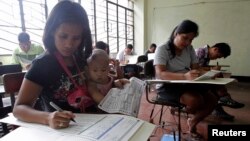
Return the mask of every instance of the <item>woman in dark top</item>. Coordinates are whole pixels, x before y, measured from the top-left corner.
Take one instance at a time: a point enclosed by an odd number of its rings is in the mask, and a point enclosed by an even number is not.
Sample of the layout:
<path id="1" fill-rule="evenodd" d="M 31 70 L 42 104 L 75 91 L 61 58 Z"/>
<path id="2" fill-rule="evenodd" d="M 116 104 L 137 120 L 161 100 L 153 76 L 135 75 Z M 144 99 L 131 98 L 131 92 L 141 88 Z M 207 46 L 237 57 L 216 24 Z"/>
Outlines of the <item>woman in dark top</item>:
<path id="1" fill-rule="evenodd" d="M 80 4 L 70 1 L 60 1 L 53 9 L 46 23 L 43 38 L 43 42 L 46 49 L 46 52 L 35 60 L 33 62 L 30 69 L 27 73 L 24 79 L 13 110 L 14 116 L 22 121 L 38 123 L 47 125 L 53 128 L 64 128 L 69 126 L 70 119 L 75 118 L 73 112 L 84 112 L 91 108 L 94 103 L 92 99 L 88 95 L 86 83 L 85 85 L 84 69 L 86 65 L 86 59 L 91 54 L 92 50 L 91 36 L 87 14 Z M 33 106 L 38 97 L 42 104 L 42 111 L 35 110 Z M 50 106 L 49 102 L 53 102 L 64 110 L 63 112 L 55 111 L 55 109 Z M 84 96 L 72 95 L 75 91 L 80 93 L 76 93 Z"/>

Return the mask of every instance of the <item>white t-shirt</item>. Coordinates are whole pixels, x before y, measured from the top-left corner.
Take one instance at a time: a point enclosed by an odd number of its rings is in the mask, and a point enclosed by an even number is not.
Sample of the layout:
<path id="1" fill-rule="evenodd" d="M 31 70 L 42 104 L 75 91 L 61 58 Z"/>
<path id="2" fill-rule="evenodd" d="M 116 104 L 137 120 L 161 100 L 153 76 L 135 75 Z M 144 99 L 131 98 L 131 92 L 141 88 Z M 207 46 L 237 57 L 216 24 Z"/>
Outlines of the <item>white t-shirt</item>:
<path id="1" fill-rule="evenodd" d="M 168 43 L 166 43 L 156 48 L 154 61 L 154 65 L 166 65 L 167 70 L 171 72 L 186 72 L 188 71 L 187 68 L 190 68 L 191 64 L 199 63 L 198 62 L 198 60 L 195 54 L 195 51 L 193 47 L 191 46 L 186 47 L 182 52 L 181 55 L 176 55 L 173 59 L 173 56 L 170 50 Z"/>

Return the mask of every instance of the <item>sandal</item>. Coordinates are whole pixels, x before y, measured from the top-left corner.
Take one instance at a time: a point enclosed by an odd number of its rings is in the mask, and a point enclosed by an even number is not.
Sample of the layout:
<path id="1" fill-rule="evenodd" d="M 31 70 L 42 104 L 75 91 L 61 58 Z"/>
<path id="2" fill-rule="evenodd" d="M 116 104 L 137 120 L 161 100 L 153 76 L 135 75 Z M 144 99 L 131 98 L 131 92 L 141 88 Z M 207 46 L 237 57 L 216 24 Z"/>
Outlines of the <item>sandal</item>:
<path id="1" fill-rule="evenodd" d="M 195 133 L 190 133 L 192 140 L 193 141 L 200 141 L 204 140 L 203 136 L 197 132 L 193 132 Z"/>
<path id="2" fill-rule="evenodd" d="M 203 136 L 197 132 L 196 127 L 197 126 L 191 127 L 190 123 L 191 125 L 191 120 L 193 119 L 189 118 L 188 117 L 187 124 L 189 128 L 189 131 L 187 133 L 183 133 L 184 139 L 185 140 L 186 139 L 188 141 L 200 141 L 204 140 Z"/>
<path id="3" fill-rule="evenodd" d="M 184 140 L 185 141 L 204 141 L 204 139 L 202 135 L 196 132 L 191 133 L 189 132 L 185 133 L 182 133 L 182 137 Z"/>

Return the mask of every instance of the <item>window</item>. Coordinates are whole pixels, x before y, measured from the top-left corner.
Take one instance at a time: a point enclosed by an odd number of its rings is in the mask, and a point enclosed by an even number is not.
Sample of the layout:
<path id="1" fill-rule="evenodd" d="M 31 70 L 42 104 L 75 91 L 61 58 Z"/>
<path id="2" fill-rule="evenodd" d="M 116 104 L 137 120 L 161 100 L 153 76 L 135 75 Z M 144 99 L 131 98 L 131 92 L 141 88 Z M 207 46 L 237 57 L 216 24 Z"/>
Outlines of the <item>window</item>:
<path id="1" fill-rule="evenodd" d="M 42 39 L 43 29 L 45 24 L 46 18 L 46 11 L 45 7 L 48 6 L 48 9 L 50 9 L 56 4 L 58 0 L 47 0 L 47 4 L 46 6 L 45 0 L 21 0 L 23 1 L 16 0 L 12 0 L 4 1 L 6 0 L 1 0 L 0 3 L 1 7 L 0 14 L 1 17 L 0 22 L 0 54 L 11 54 L 13 50 L 17 47 L 18 47 L 18 42 L 17 35 L 23 30 L 27 31 L 28 32 L 33 43 L 42 45 Z M 23 21 L 20 12 L 20 7 L 22 4 L 23 14 Z M 47 13 L 49 12 L 48 10 Z"/>
<path id="2" fill-rule="evenodd" d="M 89 16 L 89 20 L 92 36 L 93 44 L 97 41 L 103 41 L 109 44 L 110 48 L 110 53 L 116 53 L 120 50 L 118 49 L 123 49 L 128 44 L 134 44 L 134 29 L 133 8 L 133 4 L 131 1 L 127 0 L 86 0 L 81 2 L 83 7 L 86 9 L 87 13 Z"/>
<path id="3" fill-rule="evenodd" d="M 128 0 L 73 0 L 80 3 L 85 9 L 89 17 L 89 22 L 91 30 L 93 43 L 97 41 L 102 41 L 106 42 L 110 45 L 110 49 L 111 53 L 117 53 L 119 49 L 124 48 L 128 43 L 133 44 L 134 42 L 133 35 L 134 37 L 133 14 L 133 3 Z M 0 0 L 1 7 L 0 12 L 1 19 L 0 20 L 0 54 L 11 54 L 12 52 L 18 45 L 17 35 L 22 31 L 27 31 L 30 35 L 31 40 L 33 43 L 42 45 L 42 40 L 43 30 L 46 20 L 47 15 L 54 6 L 59 0 L 6 0 Z M 20 6 L 23 11 L 23 17 L 21 16 L 20 11 Z"/>

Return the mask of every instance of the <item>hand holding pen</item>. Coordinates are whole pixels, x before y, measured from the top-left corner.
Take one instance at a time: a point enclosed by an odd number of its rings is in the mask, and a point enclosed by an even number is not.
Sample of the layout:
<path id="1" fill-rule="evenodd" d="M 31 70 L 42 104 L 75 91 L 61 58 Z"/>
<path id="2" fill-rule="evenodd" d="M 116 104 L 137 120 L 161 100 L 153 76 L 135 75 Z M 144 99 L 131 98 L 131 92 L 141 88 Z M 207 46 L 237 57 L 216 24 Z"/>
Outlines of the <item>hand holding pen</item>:
<path id="1" fill-rule="evenodd" d="M 221 67 L 217 61 L 216 66 L 212 67 L 212 70 L 221 70 Z"/>
<path id="2" fill-rule="evenodd" d="M 50 102 L 50 104 L 53 108 L 57 110 L 59 112 L 54 112 L 50 114 L 49 119 L 49 126 L 51 126 L 53 128 L 65 128 L 69 126 L 69 124 L 70 120 L 74 122 L 75 122 L 73 113 L 69 111 L 65 111 L 63 110 L 58 106 L 54 103 L 52 102 Z"/>
<path id="3" fill-rule="evenodd" d="M 190 71 L 188 71 L 188 72 L 184 74 L 185 79 L 188 80 L 192 80 L 200 76 L 200 71 L 198 70 L 191 70 L 191 68 L 184 68 Z"/>

